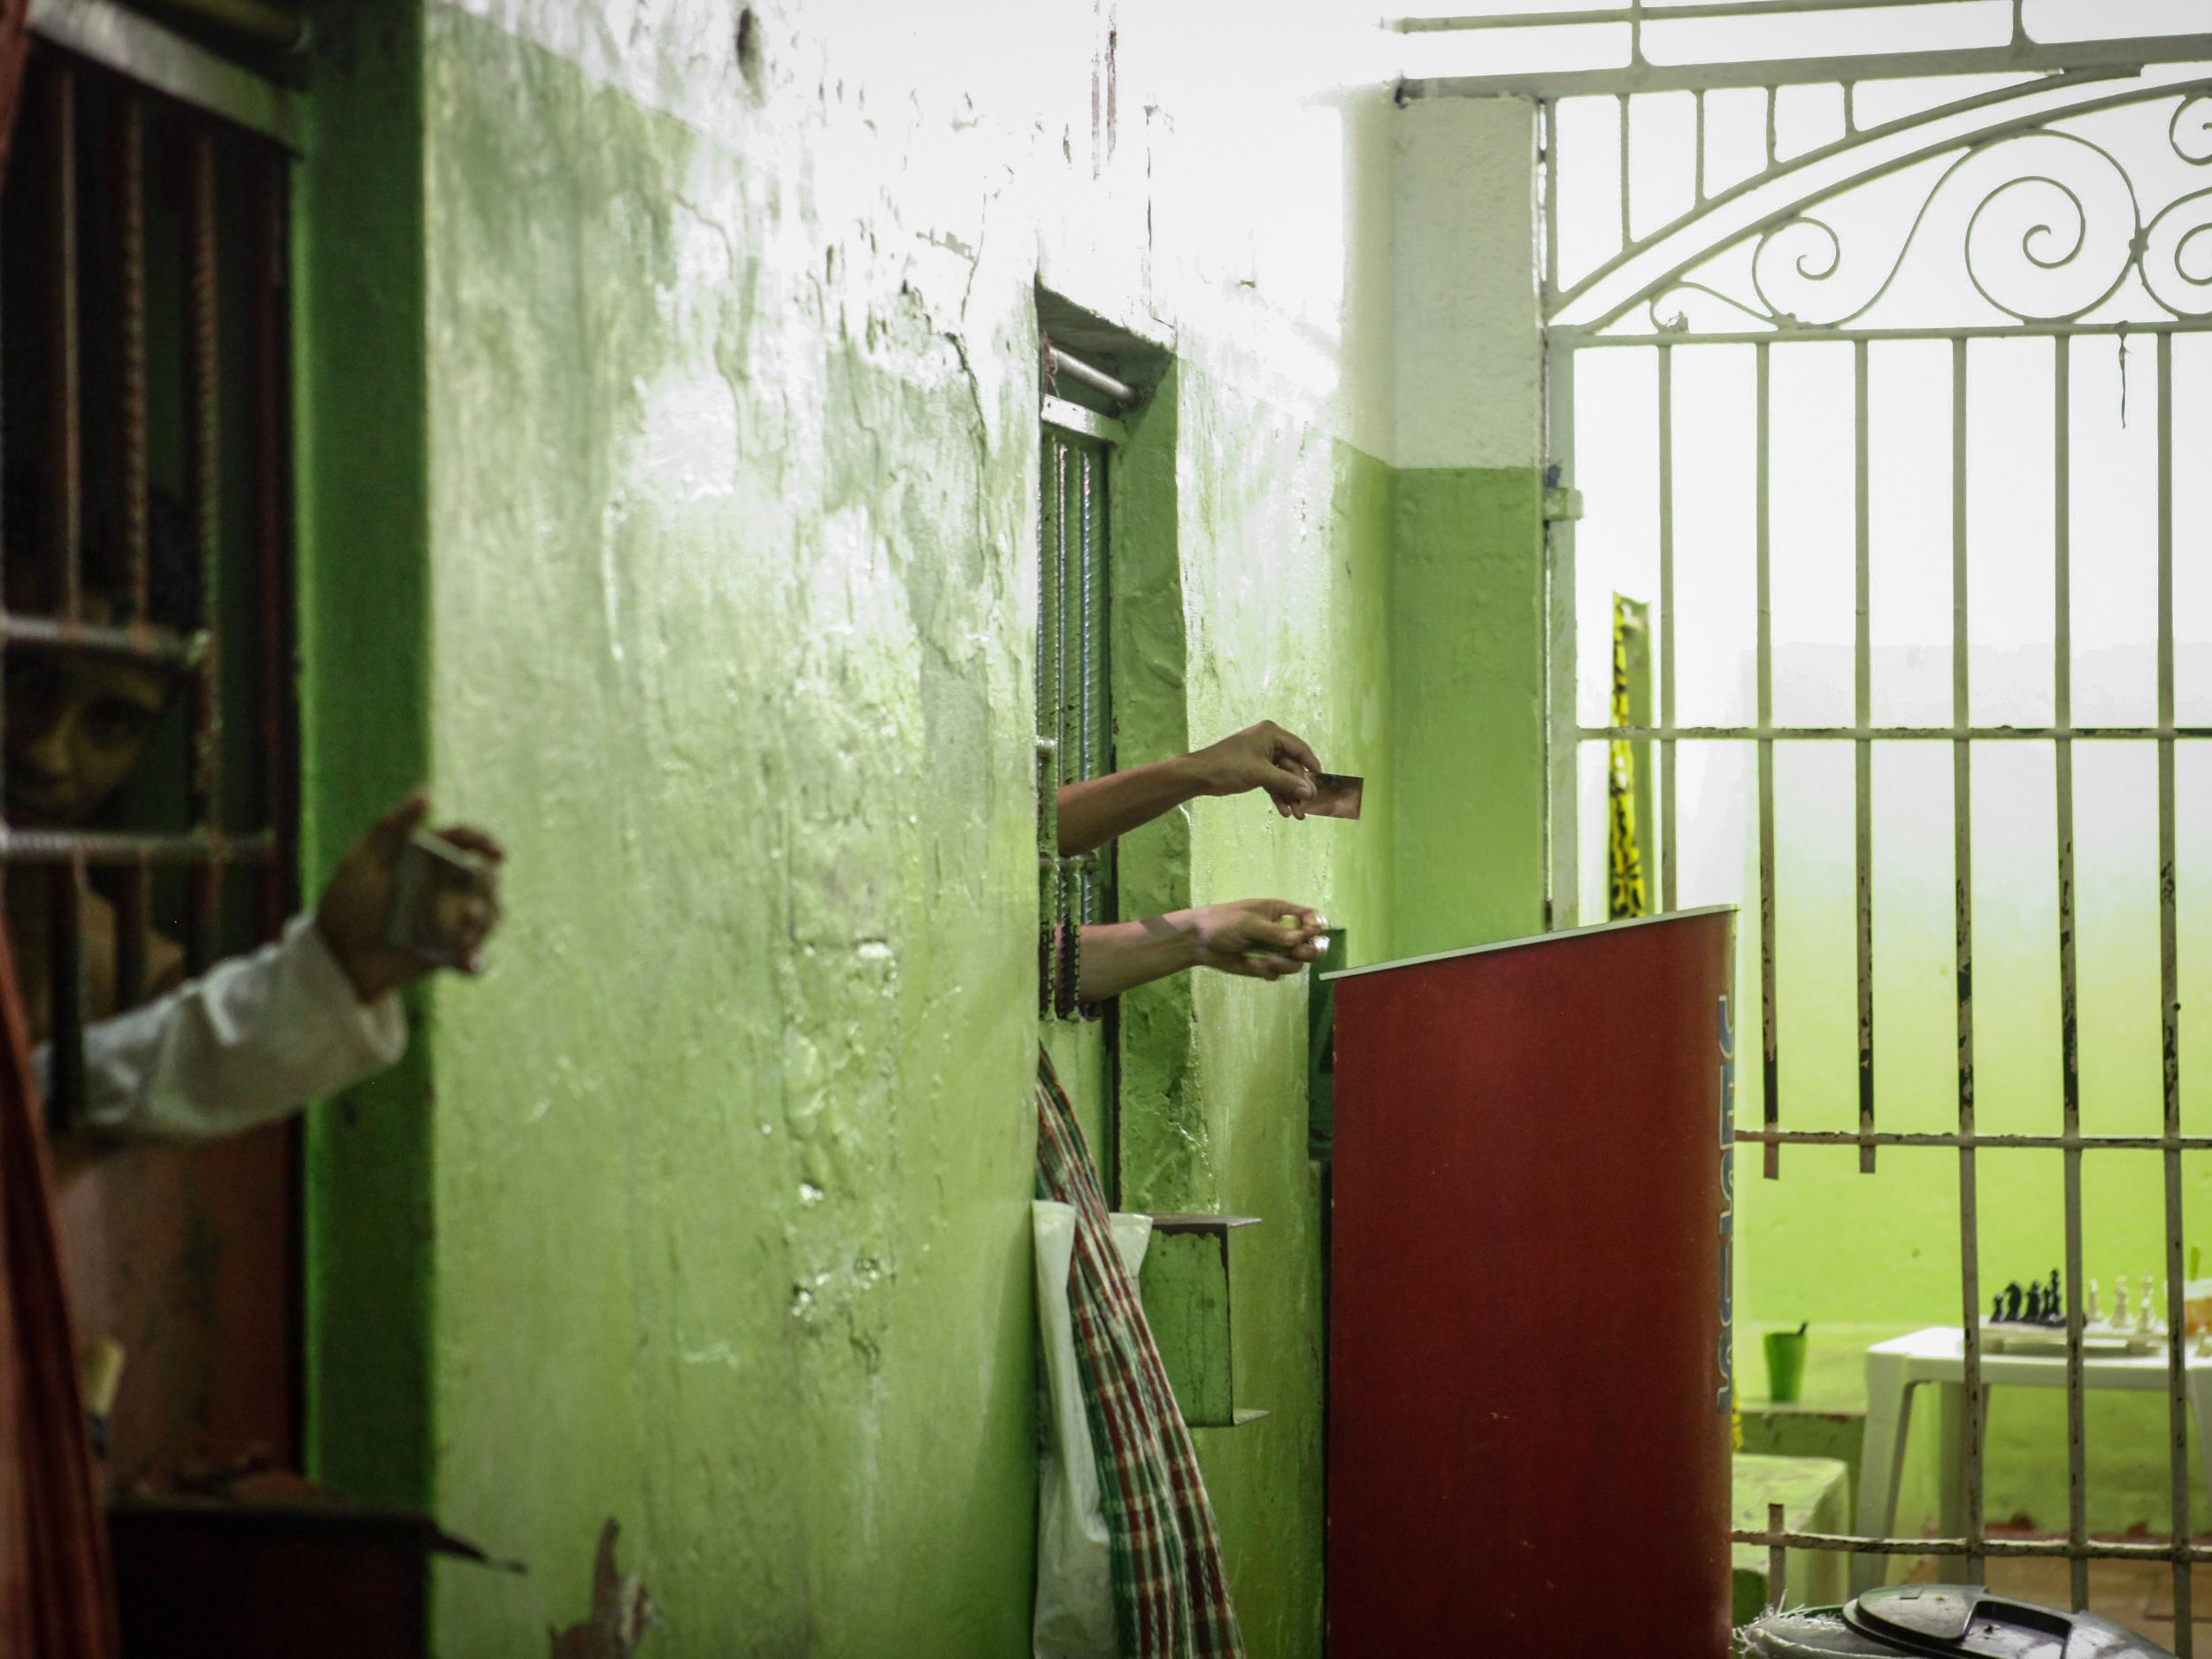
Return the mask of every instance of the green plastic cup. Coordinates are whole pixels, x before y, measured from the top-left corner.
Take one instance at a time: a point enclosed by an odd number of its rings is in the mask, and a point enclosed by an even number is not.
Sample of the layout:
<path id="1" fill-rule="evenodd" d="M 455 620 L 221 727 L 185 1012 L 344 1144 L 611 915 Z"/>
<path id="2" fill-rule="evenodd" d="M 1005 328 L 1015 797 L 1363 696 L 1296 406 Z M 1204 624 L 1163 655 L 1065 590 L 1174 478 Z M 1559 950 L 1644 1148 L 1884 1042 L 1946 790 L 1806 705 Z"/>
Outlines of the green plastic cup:
<path id="1" fill-rule="evenodd" d="M 1807 1328 L 1801 1325 L 1796 1332 L 1769 1332 L 1763 1338 L 1765 1359 L 1770 1385 L 1769 1400 L 1775 1403 L 1794 1403 L 1799 1402 L 1807 1347 Z"/>

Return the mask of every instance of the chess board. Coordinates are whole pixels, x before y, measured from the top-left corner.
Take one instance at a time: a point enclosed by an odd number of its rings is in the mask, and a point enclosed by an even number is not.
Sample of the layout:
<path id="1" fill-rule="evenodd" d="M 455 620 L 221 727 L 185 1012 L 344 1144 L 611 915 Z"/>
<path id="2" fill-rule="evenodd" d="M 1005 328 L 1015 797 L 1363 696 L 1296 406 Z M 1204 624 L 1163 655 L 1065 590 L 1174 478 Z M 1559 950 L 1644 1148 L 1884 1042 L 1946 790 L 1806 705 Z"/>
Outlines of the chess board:
<path id="1" fill-rule="evenodd" d="M 2062 1356 L 2067 1351 L 2066 1328 L 2016 1322 L 1984 1321 L 1981 1325 L 1982 1345 L 1986 1351 L 2015 1354 Z M 2091 1327 L 2084 1333 L 2082 1349 L 2085 1358 L 2118 1357 L 2153 1352 L 2164 1344 L 2163 1333 L 2141 1333 L 2108 1328 Z"/>

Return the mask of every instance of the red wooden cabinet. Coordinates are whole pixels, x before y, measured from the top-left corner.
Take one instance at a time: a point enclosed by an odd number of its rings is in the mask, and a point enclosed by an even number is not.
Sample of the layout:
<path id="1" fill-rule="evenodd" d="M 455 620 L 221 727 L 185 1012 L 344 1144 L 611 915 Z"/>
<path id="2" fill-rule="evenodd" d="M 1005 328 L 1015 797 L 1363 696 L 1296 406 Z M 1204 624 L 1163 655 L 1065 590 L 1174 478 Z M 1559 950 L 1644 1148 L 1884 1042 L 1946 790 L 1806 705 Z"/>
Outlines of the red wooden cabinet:
<path id="1" fill-rule="evenodd" d="M 1328 1609 L 1331 1659 L 1467 1655 L 1490 1659 L 1722 1659 L 1729 1652 L 1731 1379 L 1729 1351 L 1732 1116 L 1732 910 L 1720 909 L 1607 926 L 1349 972 L 1336 979 L 1336 1079 L 1328 1409 Z"/>

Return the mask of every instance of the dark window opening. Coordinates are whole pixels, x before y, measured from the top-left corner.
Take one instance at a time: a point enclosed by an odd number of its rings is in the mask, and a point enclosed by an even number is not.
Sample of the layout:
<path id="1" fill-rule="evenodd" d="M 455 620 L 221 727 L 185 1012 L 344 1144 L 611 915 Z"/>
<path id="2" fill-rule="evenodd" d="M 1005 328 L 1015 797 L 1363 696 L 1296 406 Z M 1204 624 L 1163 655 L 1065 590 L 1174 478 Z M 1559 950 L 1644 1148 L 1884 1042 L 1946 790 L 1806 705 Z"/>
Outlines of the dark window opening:
<path id="1" fill-rule="evenodd" d="M 120 1483 L 261 1455 L 291 1461 L 296 1417 L 296 1138 L 281 1128 L 204 1148 L 100 1145 L 75 1127 L 83 1029 L 277 932 L 295 902 L 296 733 L 293 666 L 285 155 L 273 145 L 52 47 L 34 42 L 0 213 L 0 538 L 6 566 L 0 647 L 8 766 L 0 849 L 9 935 L 35 1042 L 50 1042 L 49 1101 L 66 1257 L 80 1340 L 112 1336 L 127 1351 L 110 1465 Z"/>

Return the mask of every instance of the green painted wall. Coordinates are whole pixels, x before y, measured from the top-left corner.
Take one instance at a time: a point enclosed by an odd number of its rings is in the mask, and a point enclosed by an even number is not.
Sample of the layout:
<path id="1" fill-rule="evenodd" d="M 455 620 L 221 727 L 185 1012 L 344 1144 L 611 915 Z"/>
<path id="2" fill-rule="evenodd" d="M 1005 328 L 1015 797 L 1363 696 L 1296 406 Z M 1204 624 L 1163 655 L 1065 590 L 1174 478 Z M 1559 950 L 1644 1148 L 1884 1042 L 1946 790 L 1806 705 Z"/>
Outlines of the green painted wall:
<path id="1" fill-rule="evenodd" d="M 1118 502 L 1116 693 L 1122 752 L 1138 757 L 1187 747 L 1267 717 L 1306 735 L 1329 766 L 1370 779 L 1362 820 L 1283 820 L 1259 797 L 1202 801 L 1124 840 L 1121 869 L 1126 913 L 1253 895 L 1312 904 L 1348 933 L 1359 960 L 1387 955 L 1395 926 L 1388 901 L 1399 768 L 1391 717 L 1392 469 L 1184 363 L 1133 434 Z M 1125 1208 L 1256 1215 L 1263 1224 L 1234 1233 L 1230 1252 L 1237 1407 L 1269 1409 L 1263 1422 L 1195 1432 L 1247 1639 L 1255 1655 L 1318 1655 L 1322 1640 L 1322 1260 L 1319 1179 L 1307 1155 L 1305 1006 L 1302 979 L 1277 985 L 1208 973 L 1152 987 L 1125 999 L 1121 1146 Z"/>
<path id="2" fill-rule="evenodd" d="M 610 1515 L 665 1615 L 657 1655 L 1011 1655 L 1026 1651 L 1035 1492 L 1029 1218 L 1033 1163 L 1034 281 L 1172 344 L 1171 366 L 1115 467 L 1115 670 L 1121 756 L 1143 760 L 1271 716 L 1371 782 L 1363 821 L 1286 823 L 1257 799 L 1195 803 L 1122 847 L 1124 913 L 1251 895 L 1312 902 L 1348 932 L 1356 961 L 1531 930 L 1540 919 L 1540 546 L 1532 471 L 1398 472 L 1344 434 L 1389 402 L 1363 381 L 1379 233 L 1322 267 L 1316 235 L 1367 224 L 1392 113 L 1378 82 L 1371 133 L 1344 136 L 1328 106 L 1269 93 L 1343 173 L 1336 195 L 1221 204 L 1222 166 L 1251 165 L 1256 130 L 1175 90 L 1207 39 L 1177 4 L 1124 4 L 1120 148 L 1083 145 L 1089 8 L 899 21 L 672 4 L 628 36 L 588 8 L 475 0 L 323 35 L 303 234 L 306 616 L 316 861 L 415 779 L 509 841 L 508 924 L 484 982 L 436 987 L 410 1068 L 326 1115 L 311 1142 L 318 1465 L 345 1491 L 431 1506 L 450 1528 L 532 1565 L 525 1578 L 442 1568 L 434 1620 L 442 1653 L 520 1655 L 585 1611 L 592 1543 Z M 1129 998 L 1123 1018 L 1122 1202 L 1260 1215 L 1233 1250 L 1238 1401 L 1271 1417 L 1199 1439 L 1253 1653 L 1284 1659 L 1321 1652 L 1321 1208 L 1306 1149 L 1304 990 L 1206 974 Z"/>
<path id="3" fill-rule="evenodd" d="M 1544 557 L 1541 469 L 1528 467 L 1407 468 L 1396 480 L 1394 696 L 1401 806 L 1393 874 L 1394 955 L 1413 956 L 1540 932 L 1544 926 Z"/>
<path id="4" fill-rule="evenodd" d="M 987 409 L 945 318 L 864 264 L 866 226 L 821 223 L 773 171 L 586 76 L 568 59 L 442 6 L 426 34 L 434 776 L 447 803 L 507 834 L 510 924 L 488 982 L 442 993 L 436 1133 L 438 1503 L 447 1524 L 534 1563 L 527 1579 L 446 1572 L 435 1616 L 442 1652 L 534 1653 L 547 1621 L 578 1617 L 599 1522 L 615 1515 L 669 1620 L 655 1647 L 668 1655 L 1016 1653 L 1026 1626 L 1033 1501 L 1029 1256 L 1033 898 L 1025 546 L 1035 463 L 1012 391 Z M 804 261 L 768 252 L 794 234 L 813 242 Z"/>
<path id="5" fill-rule="evenodd" d="M 313 9 L 308 159 L 296 174 L 295 288 L 298 426 L 299 632 L 303 664 L 303 829 L 310 892 L 367 824 L 428 774 L 426 518 L 420 14 L 411 5 L 365 10 L 334 3 Z M 342 1493 L 364 1502 L 419 1505 L 429 1501 L 434 1450 L 429 1407 L 433 1240 L 427 1008 L 415 1009 L 419 1039 L 405 1064 L 311 1116 L 305 1136 L 308 1467 Z"/>

